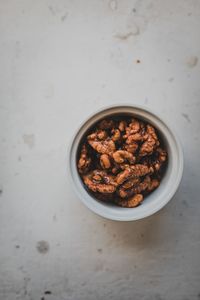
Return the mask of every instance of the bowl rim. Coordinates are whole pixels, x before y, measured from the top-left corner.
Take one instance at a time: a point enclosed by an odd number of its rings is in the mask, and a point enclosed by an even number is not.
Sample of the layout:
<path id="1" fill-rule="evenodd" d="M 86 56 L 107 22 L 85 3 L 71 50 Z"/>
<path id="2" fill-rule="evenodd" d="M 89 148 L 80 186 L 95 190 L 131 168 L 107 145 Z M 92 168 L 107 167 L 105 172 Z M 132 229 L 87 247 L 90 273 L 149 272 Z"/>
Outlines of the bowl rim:
<path id="1" fill-rule="evenodd" d="M 170 127 L 164 117 L 160 117 L 160 113 L 153 110 L 148 107 L 134 103 L 120 103 L 116 104 L 107 106 L 103 106 L 87 116 L 80 123 L 76 130 L 73 133 L 71 137 L 68 145 L 67 154 L 68 163 L 70 171 L 70 181 L 76 194 L 81 201 L 88 208 L 97 215 L 110 220 L 119 221 L 132 221 L 142 219 L 154 214 L 164 207 L 172 198 L 176 192 L 180 184 L 182 178 L 184 165 L 184 159 L 182 146 L 178 136 L 175 129 L 170 124 Z M 174 139 L 176 145 L 179 161 L 179 167 L 177 173 L 175 184 L 173 185 L 173 189 L 170 190 L 167 196 L 165 201 L 155 207 L 150 211 L 145 213 L 141 216 L 123 217 L 125 216 L 111 216 L 107 213 L 98 210 L 89 204 L 87 200 L 83 196 L 77 187 L 77 186 L 72 174 L 72 169 L 71 165 L 72 163 L 71 159 L 71 155 L 74 143 L 75 140 L 84 125 L 93 118 L 98 115 L 111 109 L 115 109 L 118 108 L 127 108 L 140 110 L 146 113 L 151 115 L 161 123 L 163 124 Z M 122 212 L 124 208 L 121 208 Z M 86 191 L 83 186 L 84 191 Z M 88 196 L 90 194 L 87 192 Z M 112 115 L 112 112 L 109 114 Z"/>

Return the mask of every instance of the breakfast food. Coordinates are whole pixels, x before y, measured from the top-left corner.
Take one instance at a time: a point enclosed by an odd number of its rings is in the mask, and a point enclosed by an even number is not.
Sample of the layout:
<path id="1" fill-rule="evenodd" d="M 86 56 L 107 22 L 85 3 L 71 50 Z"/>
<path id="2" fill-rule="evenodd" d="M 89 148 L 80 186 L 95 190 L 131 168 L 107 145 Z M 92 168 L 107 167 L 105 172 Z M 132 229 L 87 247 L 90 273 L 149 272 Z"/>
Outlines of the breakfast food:
<path id="1" fill-rule="evenodd" d="M 150 124 L 139 119 L 128 116 L 115 116 L 117 117 L 107 118 L 102 120 L 92 127 L 82 141 L 80 145 L 77 160 L 77 165 L 78 171 L 85 186 L 90 193 L 99 200 L 104 201 L 108 201 L 122 207 L 132 208 L 141 204 L 145 197 L 158 187 L 163 176 L 167 162 L 167 154 L 162 140 L 157 130 Z"/>

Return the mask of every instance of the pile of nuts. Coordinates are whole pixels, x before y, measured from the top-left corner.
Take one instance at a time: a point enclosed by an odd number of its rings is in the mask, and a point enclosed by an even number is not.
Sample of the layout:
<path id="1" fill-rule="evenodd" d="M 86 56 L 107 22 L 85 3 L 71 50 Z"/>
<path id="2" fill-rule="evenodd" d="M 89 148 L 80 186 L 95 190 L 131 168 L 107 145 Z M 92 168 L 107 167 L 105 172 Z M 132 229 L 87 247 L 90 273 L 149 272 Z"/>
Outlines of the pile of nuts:
<path id="1" fill-rule="evenodd" d="M 104 119 L 96 124 L 85 137 L 81 143 L 78 158 L 77 165 L 79 173 L 87 189 L 99 200 L 111 202 L 123 207 L 135 207 L 142 203 L 145 196 L 146 196 L 158 187 L 163 175 L 167 161 L 167 153 L 159 136 L 155 128 L 151 125 L 136 118 L 125 116 Z"/>

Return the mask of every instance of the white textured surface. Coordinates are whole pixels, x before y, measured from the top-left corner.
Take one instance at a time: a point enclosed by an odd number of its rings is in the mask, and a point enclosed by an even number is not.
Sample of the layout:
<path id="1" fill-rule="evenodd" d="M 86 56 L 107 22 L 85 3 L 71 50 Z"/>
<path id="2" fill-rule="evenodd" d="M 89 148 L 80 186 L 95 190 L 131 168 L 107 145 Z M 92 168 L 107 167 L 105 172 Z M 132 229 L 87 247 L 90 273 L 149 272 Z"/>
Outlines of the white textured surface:
<path id="1" fill-rule="evenodd" d="M 110 0 L 61 1 L 1 0 L 0 5 L 0 124 L 1 138 L 0 165 L 0 187 L 2 191 L 0 197 L 0 300 L 35 300 L 39 299 L 52 300 L 134 299 L 153 300 L 200 300 L 200 229 L 200 187 L 199 183 L 200 165 L 199 155 L 200 73 L 200 2 L 196 0 L 157 0 L 125 1 Z M 185 168 L 182 183 L 175 197 L 162 211 L 151 217 L 137 222 L 119 223 L 105 220 L 91 213 L 76 197 L 68 181 L 69 176 L 66 164 L 66 150 L 73 132 L 81 121 L 98 108 L 123 101 L 140 103 L 160 112 L 177 131 L 184 147 L 185 157 Z M 43 295 L 46 290 L 51 291 L 51 295 Z"/>

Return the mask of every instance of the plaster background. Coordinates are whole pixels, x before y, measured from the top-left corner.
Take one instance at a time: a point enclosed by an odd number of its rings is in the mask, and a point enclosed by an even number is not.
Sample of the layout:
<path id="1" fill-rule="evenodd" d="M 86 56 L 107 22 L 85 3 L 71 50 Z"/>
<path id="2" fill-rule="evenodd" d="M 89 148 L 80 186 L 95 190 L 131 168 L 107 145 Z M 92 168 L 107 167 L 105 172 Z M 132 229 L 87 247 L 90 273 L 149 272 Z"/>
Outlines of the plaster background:
<path id="1" fill-rule="evenodd" d="M 95 299 L 190 300 L 200 300 L 200 218 L 200 186 L 199 182 L 200 166 L 199 154 L 200 142 L 200 121 L 200 2 L 196 0 L 148 0 L 144 1 L 70 0 L 34 0 L 0 0 L 0 9 L 0 172 L 0 300 L 7 300 L 91 300 Z M 142 104 L 158 112 L 176 129 L 184 148 L 185 164 L 183 179 L 178 191 L 170 203 L 158 213 L 141 221 L 122 223 L 106 220 L 93 214 L 78 200 L 69 182 L 66 151 L 73 133 L 81 121 L 100 107 L 124 102 Z"/>

